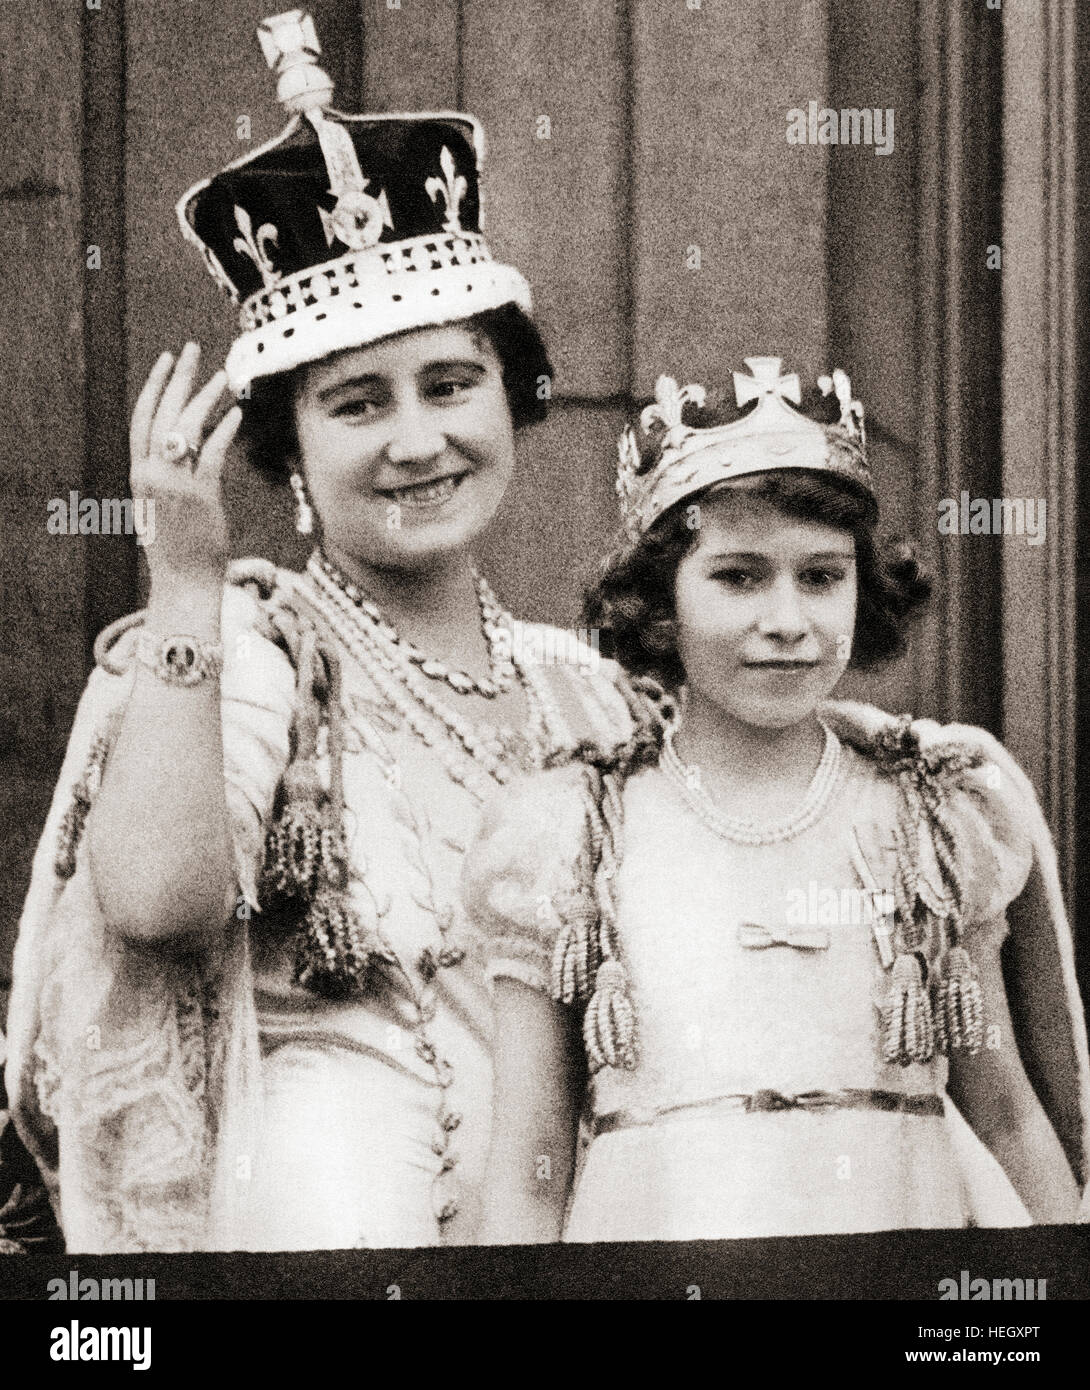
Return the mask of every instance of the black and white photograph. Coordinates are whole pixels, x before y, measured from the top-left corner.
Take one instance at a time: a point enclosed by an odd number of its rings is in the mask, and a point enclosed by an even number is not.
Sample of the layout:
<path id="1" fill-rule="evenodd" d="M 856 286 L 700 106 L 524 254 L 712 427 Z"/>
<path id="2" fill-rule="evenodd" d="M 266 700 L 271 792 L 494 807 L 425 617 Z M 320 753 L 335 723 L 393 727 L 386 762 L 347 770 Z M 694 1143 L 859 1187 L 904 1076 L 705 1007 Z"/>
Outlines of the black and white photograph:
<path id="1" fill-rule="evenodd" d="M 882 1361 L 1049 1362 L 1041 1305 L 1090 1296 L 1090 1092 L 1085 1003 L 1090 987 L 1090 491 L 1087 455 L 1090 14 L 1073 0 L 326 0 L 272 15 L 265 0 L 5 0 L 0 15 L 4 132 L 2 673 L 0 685 L 0 1297 L 41 1302 L 55 1326 L 13 1340 L 30 1366 L 109 1359 L 142 1371 L 184 1349 L 181 1334 L 145 1326 L 153 1300 L 276 1300 L 287 1332 L 298 1299 L 745 1300 L 763 1328 L 762 1302 L 910 1301 Z"/>

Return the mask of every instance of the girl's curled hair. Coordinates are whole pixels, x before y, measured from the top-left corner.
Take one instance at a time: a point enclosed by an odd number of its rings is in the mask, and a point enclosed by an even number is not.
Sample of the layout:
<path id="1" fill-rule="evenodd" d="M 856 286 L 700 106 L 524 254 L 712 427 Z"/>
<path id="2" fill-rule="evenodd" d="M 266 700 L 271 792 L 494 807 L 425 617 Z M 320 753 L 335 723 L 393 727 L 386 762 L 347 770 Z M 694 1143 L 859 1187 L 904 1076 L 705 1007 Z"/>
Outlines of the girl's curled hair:
<path id="1" fill-rule="evenodd" d="M 633 676 L 648 676 L 674 691 L 686 680 L 678 649 L 674 592 L 677 569 L 698 535 L 690 524 L 693 508 L 725 488 L 767 501 L 785 516 L 850 531 L 855 539 L 858 598 L 850 666 L 867 669 L 904 651 L 908 626 L 930 597 L 931 581 L 922 571 L 910 546 L 876 536 L 877 508 L 872 497 L 849 480 L 832 473 L 789 469 L 751 475 L 688 497 L 665 512 L 636 542 L 622 545 L 603 561 L 596 581 L 586 593 L 583 621 L 599 630 L 603 645 Z"/>

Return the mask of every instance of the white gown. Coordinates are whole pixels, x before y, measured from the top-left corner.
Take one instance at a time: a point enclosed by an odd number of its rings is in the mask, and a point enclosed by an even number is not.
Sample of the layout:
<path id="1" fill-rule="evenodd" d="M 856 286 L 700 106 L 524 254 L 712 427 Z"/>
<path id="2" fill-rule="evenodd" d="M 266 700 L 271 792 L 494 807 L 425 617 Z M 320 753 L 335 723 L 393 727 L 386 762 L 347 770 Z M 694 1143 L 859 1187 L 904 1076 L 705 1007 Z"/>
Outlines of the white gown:
<path id="1" fill-rule="evenodd" d="M 637 1025 L 637 1060 L 634 1069 L 603 1067 L 590 1079 L 587 1108 L 597 1131 L 582 1159 L 563 1238 L 571 1242 L 751 1237 L 931 1227 L 1027 1224 L 1030 1216 L 1000 1166 L 945 1096 L 947 1062 L 941 1055 L 903 1067 L 883 1062 L 880 1009 L 890 982 L 871 921 L 853 909 L 863 885 L 853 852 L 854 831 L 871 847 L 889 843 L 898 808 L 897 784 L 868 755 L 844 743 L 839 774 L 829 785 L 818 815 L 770 843 L 744 844 L 724 838 L 699 817 L 661 766 L 643 767 L 628 778 L 622 790 L 622 856 L 616 879 L 617 941 Z M 561 905 L 577 890 L 584 831 L 583 791 L 573 769 L 535 775 L 498 807 L 466 863 L 467 894 L 493 939 L 490 971 L 548 992 L 557 921 L 534 910 L 542 900 Z M 994 744 L 1004 772 L 997 787 L 988 763 L 953 773 L 944 793 L 966 891 L 965 944 L 970 953 L 1003 937 L 1006 907 L 1022 892 L 1036 860 L 1034 826 L 1008 756 Z M 916 1113 L 881 1106 L 742 1111 L 729 1099 L 767 1089 L 791 1098 L 808 1092 L 892 1092 L 923 1099 Z M 1070 1037 L 1078 1085 L 1085 1076 L 1085 1037 L 1074 1012 Z M 1062 919 L 1053 938 L 1043 917 L 1041 944 L 1071 949 Z M 989 740 L 977 730 L 950 730 L 974 747 Z M 525 826 L 550 827 L 527 853 Z M 1086 1128 L 1076 1109 L 1065 1132 L 1072 1140 Z"/>
<path id="2" fill-rule="evenodd" d="M 298 694 L 294 666 L 278 636 L 294 586 L 313 581 L 280 572 L 271 598 L 231 583 L 224 597 L 222 702 L 225 773 L 242 896 L 236 925 L 209 959 L 174 959 L 167 950 L 137 951 L 109 941 L 94 902 L 82 844 L 66 881 L 53 872 L 58 834 L 95 736 L 123 703 L 132 676 L 92 672 L 38 855 L 17 953 L 13 1000 L 21 1126 L 54 1190 L 72 1251 L 209 1248 L 292 1249 L 461 1243 L 472 1238 L 478 1217 L 491 1114 L 491 1004 L 484 941 L 462 912 L 458 891 L 462 858 L 477 829 L 483 784 L 497 786 L 472 763 L 452 777 L 453 740 L 429 748 L 384 701 L 341 620 L 319 618 L 319 632 L 339 658 L 343 784 L 352 905 L 373 916 L 395 959 L 370 994 L 334 1001 L 293 983 L 294 946 L 253 915 L 267 827 L 286 766 Z M 607 747 L 628 737 L 633 723 L 610 664 L 588 660 L 539 670 L 549 706 L 548 749 L 563 759 L 582 738 Z M 509 765 L 519 767 L 526 742 L 511 738 Z M 125 664 L 128 634 L 115 645 L 113 661 Z M 83 1044 L 88 1029 L 98 1031 L 94 1053 Z M 49 1150 L 60 1134 L 60 1164 Z"/>

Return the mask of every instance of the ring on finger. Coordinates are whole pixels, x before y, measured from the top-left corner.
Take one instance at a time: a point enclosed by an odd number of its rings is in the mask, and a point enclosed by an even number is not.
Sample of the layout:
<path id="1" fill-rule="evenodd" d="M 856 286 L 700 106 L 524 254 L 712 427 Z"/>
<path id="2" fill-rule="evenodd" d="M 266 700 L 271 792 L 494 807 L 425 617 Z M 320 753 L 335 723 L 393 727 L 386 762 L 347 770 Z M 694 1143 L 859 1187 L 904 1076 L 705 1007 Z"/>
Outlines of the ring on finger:
<path id="1" fill-rule="evenodd" d="M 164 458 L 169 464 L 180 464 L 196 460 L 198 449 L 181 431 L 172 431 L 164 438 L 161 451 Z"/>

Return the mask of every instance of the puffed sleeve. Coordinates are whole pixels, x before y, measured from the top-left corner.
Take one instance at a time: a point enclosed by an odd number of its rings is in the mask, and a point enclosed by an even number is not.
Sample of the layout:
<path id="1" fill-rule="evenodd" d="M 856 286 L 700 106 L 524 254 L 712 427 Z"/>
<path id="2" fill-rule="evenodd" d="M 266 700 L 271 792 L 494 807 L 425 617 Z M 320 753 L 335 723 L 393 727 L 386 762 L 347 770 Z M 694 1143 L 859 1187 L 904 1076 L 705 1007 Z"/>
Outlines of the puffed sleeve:
<path id="1" fill-rule="evenodd" d="M 1018 1051 L 1029 1078 L 1081 1182 L 1090 1177 L 1090 1073 L 1084 1009 L 1079 995 L 1072 935 L 1066 913 L 1055 846 L 1031 780 L 1001 743 L 983 729 L 912 720 L 909 738 L 901 721 L 871 706 L 837 701 L 823 706 L 823 715 L 840 736 L 898 772 L 914 759 L 916 739 L 930 779 L 938 782 L 944 831 L 928 864 L 921 837 L 920 874 L 938 883 L 936 858 L 940 852 L 952 862 L 960 880 L 965 943 L 971 951 L 985 942 L 999 943 L 1010 928 L 1003 954 L 1004 980 Z"/>
<path id="2" fill-rule="evenodd" d="M 224 656 L 221 695 L 225 788 L 240 889 L 253 911 L 259 907 L 257 885 L 263 858 L 265 833 L 278 784 L 288 763 L 295 694 L 295 672 L 283 643 L 277 640 L 275 604 L 260 597 L 250 585 L 229 584 L 225 589 L 221 619 L 221 631 Z"/>
<path id="3" fill-rule="evenodd" d="M 942 726 L 918 720 L 921 750 L 926 754 L 949 749 L 955 758 L 963 751 L 972 762 L 952 775 L 947 785 L 944 806 L 963 892 L 962 911 L 966 945 L 982 945 L 1006 933 L 1005 911 L 1025 888 L 1035 858 L 1027 797 L 1034 797 L 1028 781 L 999 742 L 984 730 L 969 726 Z"/>
<path id="4" fill-rule="evenodd" d="M 581 869 L 585 853 L 586 817 L 580 765 L 574 764 L 533 774 L 500 789 L 486 808 L 479 834 L 466 857 L 461 884 L 467 913 L 489 940 L 488 976 L 513 978 L 541 992 L 550 993 L 551 963 L 558 933 L 574 912 L 586 910 L 588 899 Z"/>

